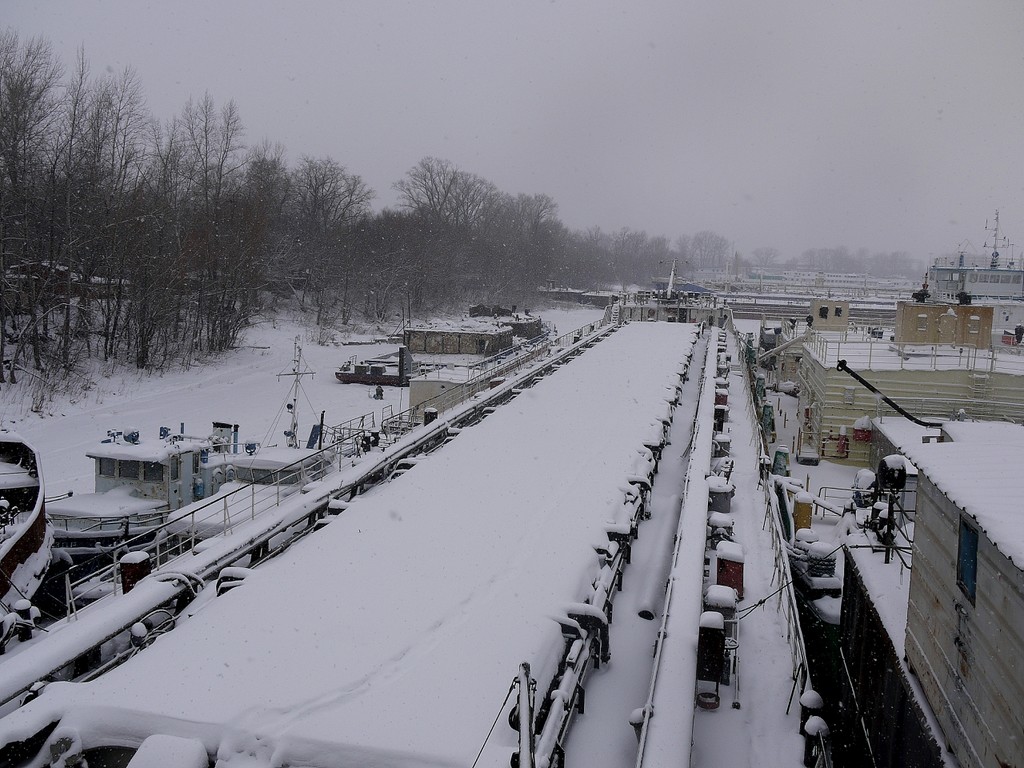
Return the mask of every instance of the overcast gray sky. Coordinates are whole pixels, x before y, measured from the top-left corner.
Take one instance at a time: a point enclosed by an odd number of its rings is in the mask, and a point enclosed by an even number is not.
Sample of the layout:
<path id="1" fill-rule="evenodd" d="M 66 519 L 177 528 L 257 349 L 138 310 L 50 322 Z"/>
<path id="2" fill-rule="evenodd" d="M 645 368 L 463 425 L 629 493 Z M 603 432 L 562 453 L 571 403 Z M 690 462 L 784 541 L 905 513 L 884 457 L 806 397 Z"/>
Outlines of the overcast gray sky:
<path id="1" fill-rule="evenodd" d="M 237 101 L 250 144 L 265 138 L 284 144 L 293 163 L 303 155 L 332 156 L 376 190 L 378 208 L 396 202 L 391 186 L 424 156 L 437 156 L 490 180 L 506 193 L 549 193 L 569 227 L 634 228 L 671 238 L 709 228 L 732 240 L 742 254 L 764 245 L 778 248 L 785 259 L 811 247 L 866 247 L 874 251 L 907 250 L 920 259 L 983 246 L 985 222 L 997 208 L 1018 260 L 1024 242 L 1024 4 L 1017 0 L 864 0 L 853 2 L 778 0 L 678 0 L 352 1 L 141 0 L 3 0 L 0 21 L 25 36 L 44 35 L 69 67 L 81 45 L 95 72 L 135 67 L 155 116 L 170 119 L 191 96 Z"/>

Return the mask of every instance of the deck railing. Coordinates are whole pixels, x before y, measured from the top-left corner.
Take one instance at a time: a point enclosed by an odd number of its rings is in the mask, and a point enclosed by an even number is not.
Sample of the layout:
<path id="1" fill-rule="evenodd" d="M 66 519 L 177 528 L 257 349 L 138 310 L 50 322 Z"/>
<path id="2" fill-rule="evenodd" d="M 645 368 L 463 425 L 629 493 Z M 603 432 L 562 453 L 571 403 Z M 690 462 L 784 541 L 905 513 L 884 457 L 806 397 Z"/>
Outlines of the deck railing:
<path id="1" fill-rule="evenodd" d="M 774 562 L 772 584 L 778 586 L 778 609 L 785 621 L 787 638 L 791 655 L 793 693 L 802 692 L 812 686 L 807 653 L 797 606 L 785 537 L 782 529 L 778 501 L 769 472 L 769 457 L 762 451 L 759 456 L 757 469 L 764 495 L 765 523 L 770 528 Z M 752 414 L 757 412 L 754 400 L 754 385 L 748 365 L 741 364 L 748 408 Z M 744 342 L 734 325 L 731 312 L 727 312 L 727 329 L 733 334 L 738 348 L 743 350 Z M 756 420 L 757 430 L 761 429 L 760 420 Z M 765 444 L 764 439 L 758 441 L 759 446 Z"/>
<path id="2" fill-rule="evenodd" d="M 280 505 L 281 501 L 300 491 L 306 483 L 316 479 L 308 473 L 312 458 L 320 458 L 320 462 L 311 462 L 327 474 L 336 470 L 336 448 L 332 446 L 283 467 L 274 474 L 281 480 L 271 484 L 247 484 L 208 500 L 197 502 L 167 514 L 167 521 L 156 525 L 146 525 L 135 528 L 137 532 L 91 559 L 73 566 L 71 571 L 87 571 L 87 575 L 74 579 L 69 578 L 66 586 L 67 613 L 74 614 L 80 601 L 88 601 L 117 590 L 120 580 L 119 556 L 127 552 L 147 552 L 154 568 L 195 548 L 203 538 L 199 535 L 204 527 L 219 531 L 215 536 L 229 536 L 234 527 Z"/>
<path id="3" fill-rule="evenodd" d="M 1005 373 L 1024 376 L 1024 357 L 1017 347 L 993 348 L 964 343 L 944 344 L 897 343 L 886 338 L 876 338 L 862 332 L 840 333 L 811 332 L 804 349 L 826 368 L 833 368 L 841 358 L 854 370 L 907 370 L 914 371 L 961 370 L 979 373 Z"/>
<path id="4" fill-rule="evenodd" d="M 547 356 L 557 349 L 568 347 L 595 333 L 609 323 L 603 319 L 553 339 L 540 338 L 524 343 L 520 354 L 496 363 L 467 381 L 393 416 L 382 423 L 382 428 L 389 436 L 404 434 L 416 426 L 423 423 L 425 410 L 432 409 L 440 413 L 459 405 L 479 393 L 490 388 L 494 379 L 510 375 L 531 364 L 539 358 Z"/>
<path id="5" fill-rule="evenodd" d="M 495 379 L 515 373 L 542 357 L 550 355 L 554 350 L 567 347 L 607 325 L 608 321 L 603 319 L 555 338 L 545 335 L 521 343 L 512 348 L 472 366 L 476 373 L 469 379 L 428 400 L 397 413 L 388 405 L 378 416 L 373 412 L 349 420 L 338 425 L 326 426 L 323 431 L 324 443 L 338 444 L 343 454 L 350 455 L 360 451 L 359 442 L 375 431 L 382 443 L 392 443 L 422 424 L 426 410 L 432 409 L 440 413 L 455 407 L 490 387 Z"/>

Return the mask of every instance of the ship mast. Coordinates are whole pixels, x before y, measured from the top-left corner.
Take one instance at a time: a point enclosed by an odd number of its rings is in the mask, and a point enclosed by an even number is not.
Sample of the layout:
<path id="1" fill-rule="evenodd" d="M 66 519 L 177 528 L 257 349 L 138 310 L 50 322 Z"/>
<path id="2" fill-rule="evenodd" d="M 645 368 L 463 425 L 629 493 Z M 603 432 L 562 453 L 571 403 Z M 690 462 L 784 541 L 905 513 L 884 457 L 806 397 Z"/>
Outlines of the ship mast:
<path id="1" fill-rule="evenodd" d="M 294 376 L 291 389 L 290 400 L 286 406 L 291 418 L 289 430 L 285 432 L 288 446 L 292 448 L 299 448 L 298 435 L 297 404 L 298 396 L 301 386 L 301 377 L 308 375 L 312 376 L 316 373 L 303 364 L 299 338 L 297 335 L 294 340 L 294 354 L 291 371 L 278 373 L 278 378 L 285 376 Z"/>
<path id="2" fill-rule="evenodd" d="M 999 257 L 999 253 L 997 249 L 999 246 L 999 212 L 997 208 L 995 214 L 993 232 L 993 241 L 990 265 L 991 270 L 998 268 Z M 987 247 L 987 241 L 986 243 L 984 247 Z"/>

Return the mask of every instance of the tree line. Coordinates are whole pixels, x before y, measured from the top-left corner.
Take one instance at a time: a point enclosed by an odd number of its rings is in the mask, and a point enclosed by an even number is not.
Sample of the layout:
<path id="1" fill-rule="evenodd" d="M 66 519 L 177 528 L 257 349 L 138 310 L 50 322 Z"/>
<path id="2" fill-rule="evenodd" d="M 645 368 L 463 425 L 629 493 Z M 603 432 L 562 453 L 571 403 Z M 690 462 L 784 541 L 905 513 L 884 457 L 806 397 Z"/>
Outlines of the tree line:
<path id="1" fill-rule="evenodd" d="M 242 118 L 233 101 L 219 104 L 209 95 L 188 101 L 177 115 L 161 122 L 149 112 L 141 83 L 132 69 L 94 75 L 83 52 L 69 67 L 57 59 L 44 38 L 21 40 L 14 31 L 0 32 L 0 361 L 0 382 L 16 379 L 19 371 L 72 371 L 83 357 L 130 363 L 147 370 L 231 349 L 253 320 L 285 300 L 300 305 L 325 331 L 358 321 L 390 325 L 479 301 L 531 307 L 543 282 L 583 288 L 649 286 L 652 275 L 667 275 L 675 259 L 682 277 L 704 270 L 733 271 L 779 262 L 774 249 L 757 249 L 753 262 L 734 252 L 729 239 L 708 230 L 670 240 L 635 230 L 571 230 L 558 218 L 558 204 L 546 194 L 512 194 L 440 157 L 425 157 L 393 184 L 398 206 L 375 212 L 370 205 L 376 192 L 334 157 L 302 157 L 290 163 L 283 146 L 265 141 L 247 146 Z M 820 269 L 851 254 L 834 250 L 804 254 Z"/>
<path id="2" fill-rule="evenodd" d="M 21 40 L 14 31 L 0 32 L 0 331 L 0 382 L 16 379 L 18 370 L 71 369 L 82 356 L 130 362 L 140 368 L 156 368 L 231 348 L 254 318 L 275 302 L 293 300 L 314 315 L 319 328 L 363 320 L 382 323 L 478 301 L 530 304 L 543 281 L 586 287 L 646 284 L 692 240 L 684 237 L 675 244 L 639 231 L 571 231 L 559 220 L 557 203 L 546 194 L 508 194 L 487 180 L 440 158 L 426 157 L 393 185 L 399 199 L 397 209 L 371 210 L 375 190 L 333 157 L 304 157 L 289 164 L 284 147 L 266 141 L 247 147 L 241 117 L 233 102 L 218 104 L 208 95 L 190 101 L 170 120 L 160 121 L 149 113 L 141 84 L 133 70 L 93 75 L 83 52 L 66 68 L 43 38 Z M 713 233 L 700 233 L 694 243 L 727 242 Z"/>

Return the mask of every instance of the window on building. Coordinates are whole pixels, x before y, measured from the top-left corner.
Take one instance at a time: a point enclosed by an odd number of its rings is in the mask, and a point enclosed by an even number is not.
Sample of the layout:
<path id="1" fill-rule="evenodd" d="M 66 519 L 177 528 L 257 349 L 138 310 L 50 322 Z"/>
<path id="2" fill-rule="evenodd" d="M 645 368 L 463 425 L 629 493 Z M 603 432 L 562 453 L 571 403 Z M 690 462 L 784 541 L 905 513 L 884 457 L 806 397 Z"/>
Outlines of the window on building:
<path id="1" fill-rule="evenodd" d="M 116 461 L 112 458 L 100 458 L 97 460 L 98 466 L 98 472 L 100 476 L 109 477 L 114 477 L 115 475 Z"/>
<path id="2" fill-rule="evenodd" d="M 927 331 L 928 327 L 928 318 L 927 314 L 922 313 L 917 315 L 917 331 Z"/>
<path id="3" fill-rule="evenodd" d="M 973 605 L 976 596 L 978 532 L 961 517 L 960 521 L 957 569 L 957 584 Z"/>
<path id="4" fill-rule="evenodd" d="M 132 460 L 124 460 L 119 462 L 119 477 L 129 479 L 138 479 L 140 472 L 140 462 Z"/>
<path id="5" fill-rule="evenodd" d="M 163 465 L 158 462 L 143 462 L 143 480 L 150 482 L 163 482 Z"/>
<path id="6" fill-rule="evenodd" d="M 980 317 L 975 315 L 971 315 L 968 320 L 968 334 L 976 334 L 980 333 Z"/>
<path id="7" fill-rule="evenodd" d="M 821 306 L 818 311 L 819 317 L 823 319 L 827 319 L 829 314 L 828 307 L 826 306 Z"/>
<path id="8" fill-rule="evenodd" d="M 842 317 L 843 308 L 840 306 L 836 306 L 834 309 L 834 316 L 837 317 Z"/>

